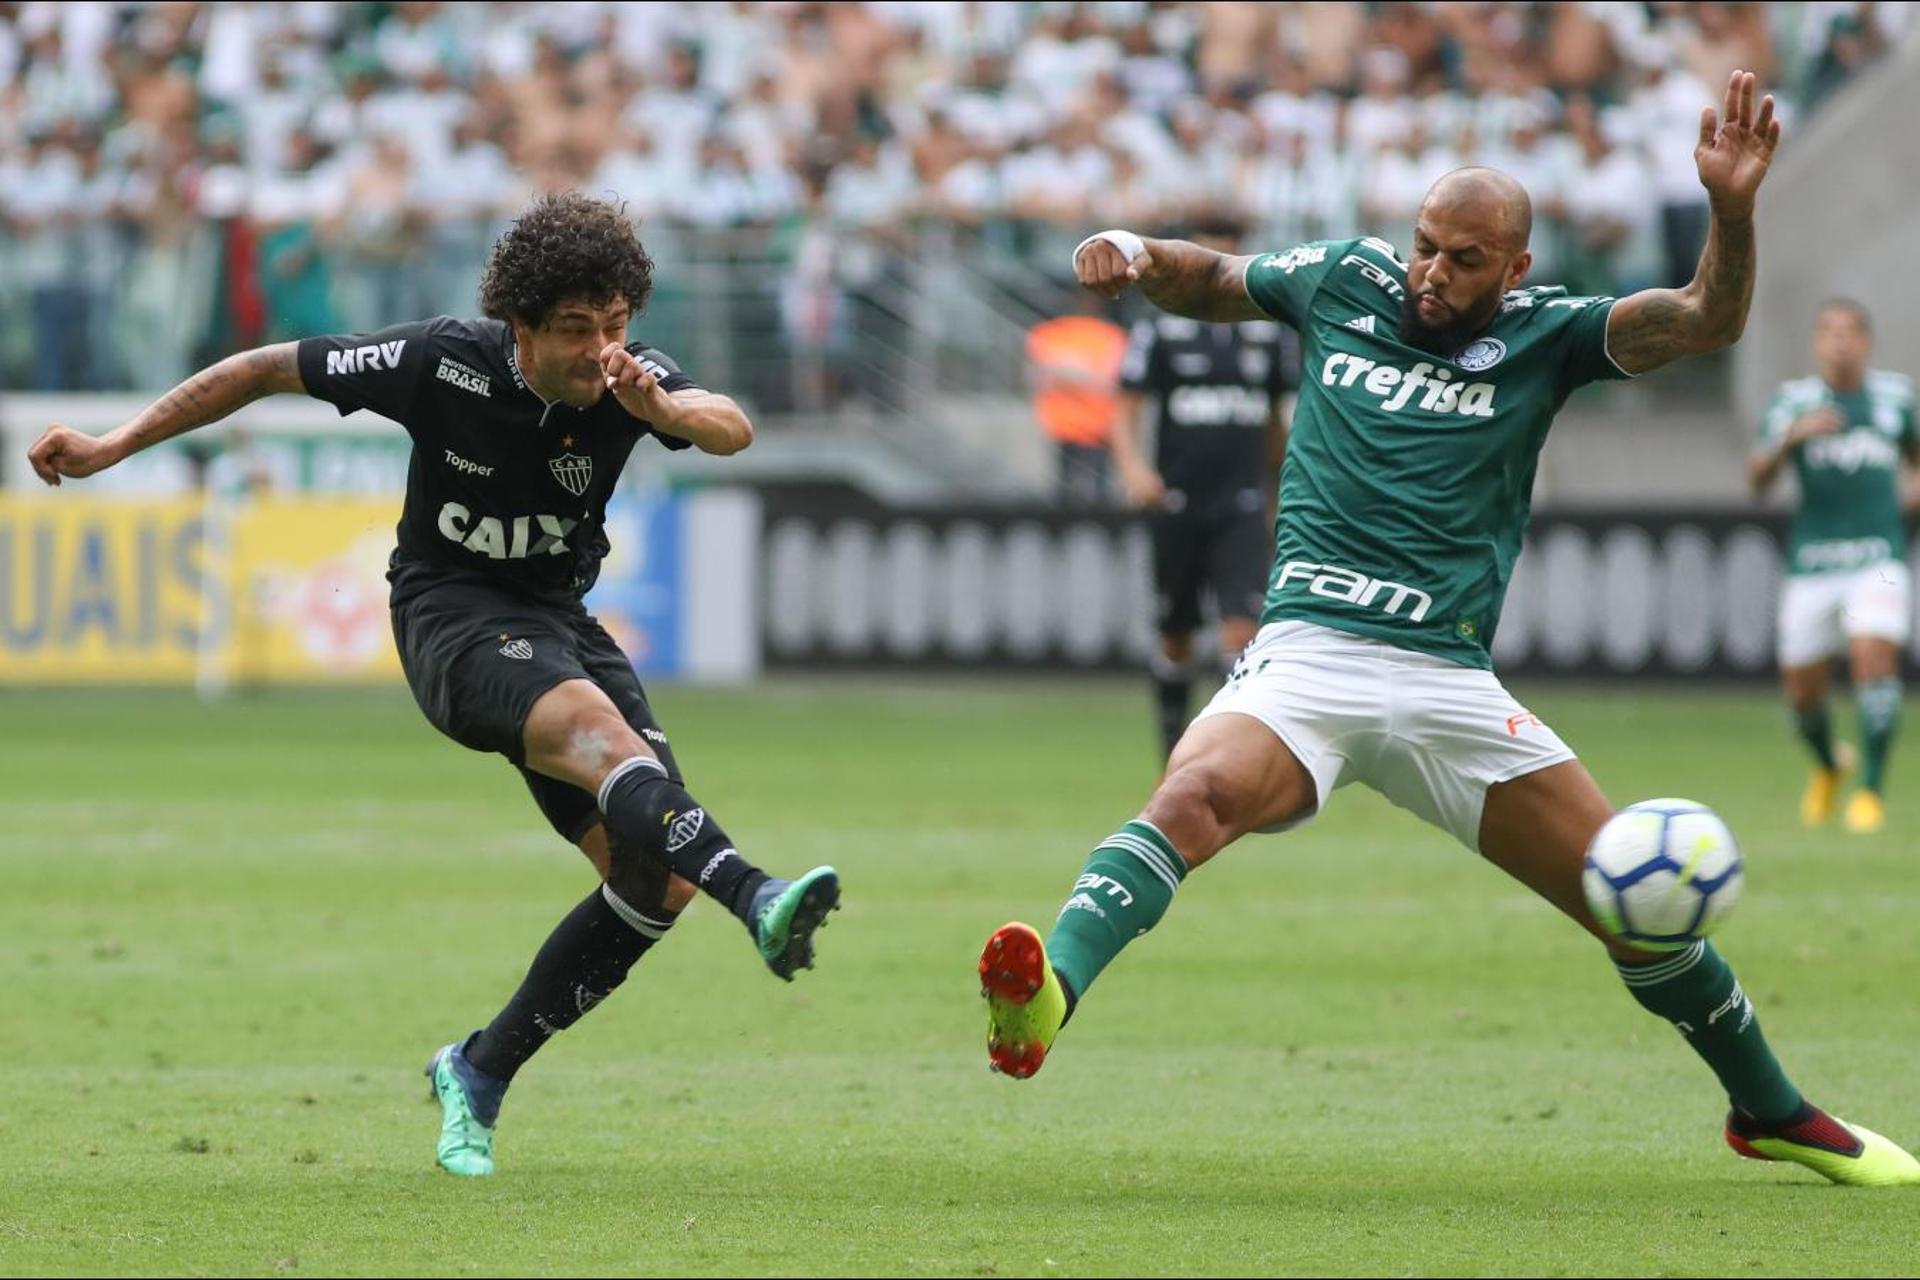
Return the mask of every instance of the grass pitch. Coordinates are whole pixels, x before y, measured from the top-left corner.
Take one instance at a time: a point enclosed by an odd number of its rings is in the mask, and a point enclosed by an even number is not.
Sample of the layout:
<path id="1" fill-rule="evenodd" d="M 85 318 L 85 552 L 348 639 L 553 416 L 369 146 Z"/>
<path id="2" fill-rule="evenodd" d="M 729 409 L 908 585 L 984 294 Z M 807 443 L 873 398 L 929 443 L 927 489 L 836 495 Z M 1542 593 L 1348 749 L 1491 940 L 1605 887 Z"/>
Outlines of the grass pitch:
<path id="1" fill-rule="evenodd" d="M 600 1009 L 524 1070 L 502 1117 L 499 1176 L 476 1184 L 437 1173 L 421 1067 L 432 1048 L 490 1017 L 551 925 L 593 885 L 584 861 L 549 833 L 509 768 L 437 738 L 403 695 L 281 696 L 208 707 L 173 694 L 0 694 L 0 1273 L 1466 1273 L 1911 1273 L 1917 1193 L 1836 1191 L 1803 1171 L 1739 1161 L 1717 1140 L 1723 1099 L 1675 1034 L 1634 1007 L 1594 944 L 1447 838 L 1353 787 L 1306 833 L 1247 841 L 1185 884 L 1167 920 L 1105 975 L 1040 1077 L 1019 1085 L 986 1073 L 973 960 L 987 931 L 1014 916 L 1045 926 L 1090 846 L 1138 808 L 1154 773 L 1146 692 L 1132 684 L 913 684 L 781 683 L 745 692 L 661 691 L 657 703 L 696 792 L 756 860 L 779 869 L 832 860 L 845 877 L 846 908 L 822 937 L 821 968 L 789 988 L 764 973 L 738 925 L 703 903 Z M 1871 840 L 1795 829 L 1801 762 L 1770 695 L 1528 689 L 1618 802 L 1673 793 L 1709 801 L 1729 818 L 1750 855 L 1748 896 L 1722 939 L 1791 1071 L 1815 1099 L 1908 1143 L 1920 1140 L 1911 1058 L 1918 1032 L 1920 770 L 1897 760 L 1890 830 Z"/>

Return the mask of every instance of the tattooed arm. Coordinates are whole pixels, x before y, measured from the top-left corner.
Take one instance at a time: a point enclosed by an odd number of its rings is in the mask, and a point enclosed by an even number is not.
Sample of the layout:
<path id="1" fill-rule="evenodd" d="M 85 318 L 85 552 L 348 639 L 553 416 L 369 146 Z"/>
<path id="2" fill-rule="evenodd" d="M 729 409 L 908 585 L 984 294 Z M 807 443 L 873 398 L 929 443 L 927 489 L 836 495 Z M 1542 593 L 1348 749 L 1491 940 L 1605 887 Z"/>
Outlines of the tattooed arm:
<path id="1" fill-rule="evenodd" d="M 1111 240 L 1096 238 L 1086 242 L 1075 256 L 1074 265 L 1080 284 L 1108 297 L 1116 297 L 1130 285 L 1137 284 L 1146 297 L 1163 311 L 1203 321 L 1228 322 L 1265 318 L 1266 313 L 1249 297 L 1244 278 L 1252 257 L 1224 255 L 1185 241 L 1138 238 L 1142 250 L 1129 260 Z"/>
<path id="2" fill-rule="evenodd" d="M 1627 373 L 1641 374 L 1683 357 L 1711 352 L 1732 345 L 1741 336 L 1751 303 L 1756 265 L 1753 216 L 1727 220 L 1716 211 L 1711 218 L 1707 243 L 1693 281 L 1681 289 L 1647 289 L 1617 302 L 1608 320 L 1607 341 L 1609 354 Z"/>
<path id="3" fill-rule="evenodd" d="M 1755 76 L 1735 71 L 1726 90 L 1724 127 L 1711 106 L 1703 109 L 1695 157 L 1702 184 L 1707 189 L 1711 217 L 1707 243 L 1693 280 L 1682 289 L 1649 289 L 1616 302 L 1607 320 L 1607 350 L 1617 365 L 1630 374 L 1644 373 L 1679 358 L 1729 347 L 1741 336 L 1751 302 L 1756 268 L 1754 200 L 1781 134 L 1770 94 L 1754 112 Z"/>
<path id="4" fill-rule="evenodd" d="M 296 343 L 286 342 L 236 354 L 188 378 L 127 423 L 102 437 L 94 437 L 60 425 L 51 426 L 29 450 L 29 460 L 36 474 L 47 484 L 57 486 L 63 478 L 88 477 L 158 442 L 221 419 L 254 400 L 279 392 L 300 393 L 306 390 L 297 367 Z"/>

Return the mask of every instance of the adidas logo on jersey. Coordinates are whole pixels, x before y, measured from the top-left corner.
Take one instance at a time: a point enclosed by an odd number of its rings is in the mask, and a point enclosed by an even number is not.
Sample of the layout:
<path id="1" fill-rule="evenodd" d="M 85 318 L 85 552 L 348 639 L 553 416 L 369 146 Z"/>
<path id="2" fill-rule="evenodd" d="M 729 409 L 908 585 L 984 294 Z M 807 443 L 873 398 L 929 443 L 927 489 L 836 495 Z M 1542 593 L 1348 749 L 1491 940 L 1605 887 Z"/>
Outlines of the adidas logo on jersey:
<path id="1" fill-rule="evenodd" d="M 1345 322 L 1344 327 L 1360 332 L 1370 334 L 1375 333 L 1376 318 L 1371 314 L 1358 317 Z"/>
<path id="2" fill-rule="evenodd" d="M 1323 386 L 1349 388 L 1358 384 L 1363 391 L 1380 399 L 1380 408 L 1388 413 L 1404 411 L 1419 395 L 1419 410 L 1485 418 L 1494 416 L 1495 384 L 1488 382 L 1461 383 L 1454 380 L 1454 371 L 1422 360 L 1406 371 L 1355 355 L 1335 352 L 1327 357 L 1319 380 Z"/>

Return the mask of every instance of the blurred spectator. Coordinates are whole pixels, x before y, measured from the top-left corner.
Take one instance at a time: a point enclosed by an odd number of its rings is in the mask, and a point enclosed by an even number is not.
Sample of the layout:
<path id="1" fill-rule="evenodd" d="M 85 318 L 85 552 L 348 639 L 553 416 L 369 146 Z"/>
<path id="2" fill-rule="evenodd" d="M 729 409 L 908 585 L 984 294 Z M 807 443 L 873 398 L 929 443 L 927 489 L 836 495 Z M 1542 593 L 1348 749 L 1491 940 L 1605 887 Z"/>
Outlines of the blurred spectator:
<path id="1" fill-rule="evenodd" d="M 169 381 L 186 359 L 316 324 L 370 329 L 403 314 L 469 308 L 487 244 L 529 191 L 575 186 L 617 195 L 678 253 L 771 254 L 808 282 L 778 304 L 787 341 L 821 354 L 801 399 L 877 390 L 903 371 L 855 373 L 842 355 L 898 328 L 900 266 L 933 249 L 1016 274 L 1026 303 L 1049 306 L 1054 283 L 1018 263 L 1050 261 L 1095 225 L 1163 223 L 1215 204 L 1241 214 L 1271 245 L 1368 229 L 1400 243 L 1424 184 L 1453 163 L 1496 163 L 1522 178 L 1542 211 L 1535 278 L 1615 291 L 1624 273 L 1682 281 L 1692 273 L 1707 219 L 1690 156 L 1699 112 L 1735 65 L 1757 69 L 1793 111 L 1825 97 L 1887 50 L 1910 21 L 1911 3 L 1207 3 L 739 2 L 673 6 L 398 3 L 0 4 L 0 379 L 55 387 Z"/>
<path id="2" fill-rule="evenodd" d="M 1678 55 L 1670 52 L 1667 61 L 1647 64 L 1627 104 L 1627 118 L 1622 126 L 1641 142 L 1652 169 L 1652 192 L 1657 202 L 1663 250 L 1662 284 L 1677 287 L 1691 280 L 1707 235 L 1708 211 L 1692 154 L 1698 135 L 1699 111 L 1707 103 L 1718 103 L 1721 96 L 1678 66 Z"/>
<path id="3" fill-rule="evenodd" d="M 799 209 L 781 226 L 782 256 L 789 266 L 780 279 L 778 309 L 790 385 L 785 388 L 784 406 L 804 412 L 819 412 L 836 400 L 843 377 L 842 362 L 850 340 L 847 299 L 839 277 L 839 237 L 834 234 L 826 211 L 823 184 L 817 175 L 808 175 L 801 180 Z"/>
<path id="4" fill-rule="evenodd" d="M 1803 91 L 1808 107 L 1823 99 L 1848 78 L 1885 52 L 1890 42 L 1904 30 L 1911 6 L 1844 0 L 1803 5 L 1802 44 L 1808 56 Z"/>
<path id="5" fill-rule="evenodd" d="M 1634 234 L 1645 207 L 1643 195 L 1649 178 L 1645 165 L 1637 153 L 1614 145 L 1601 129 L 1591 101 L 1581 95 L 1569 100 L 1566 115 L 1568 128 L 1579 149 L 1579 162 L 1571 166 L 1565 182 L 1555 185 L 1542 207 L 1548 216 L 1564 225 L 1563 256 L 1557 275 L 1575 294 L 1598 294 L 1610 291 L 1619 277 L 1615 261 Z"/>
<path id="6" fill-rule="evenodd" d="M 353 292 L 356 313 L 371 316 L 409 316 L 424 313 L 425 305 L 417 301 L 421 281 L 415 268 L 424 237 L 423 211 L 412 200 L 411 160 L 405 140 L 397 134 L 377 134 L 350 167 L 346 180 L 346 202 L 340 238 L 343 287 Z"/>
<path id="7" fill-rule="evenodd" d="M 30 138 L 26 160 L 9 190 L 9 215 L 20 286 L 27 297 L 36 337 L 31 387 L 44 391 L 77 389 L 82 386 L 87 302 L 80 272 L 79 245 L 72 233 L 82 209 L 83 179 L 79 160 L 71 148 L 45 131 Z"/>

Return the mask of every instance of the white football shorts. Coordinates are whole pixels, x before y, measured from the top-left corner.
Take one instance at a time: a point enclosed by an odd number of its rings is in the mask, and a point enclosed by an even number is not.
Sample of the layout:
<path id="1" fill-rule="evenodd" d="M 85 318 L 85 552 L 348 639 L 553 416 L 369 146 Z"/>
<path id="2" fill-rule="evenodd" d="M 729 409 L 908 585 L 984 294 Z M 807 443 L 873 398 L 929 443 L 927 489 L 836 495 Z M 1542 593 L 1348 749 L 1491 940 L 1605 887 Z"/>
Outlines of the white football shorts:
<path id="1" fill-rule="evenodd" d="M 1778 655 L 1781 666 L 1801 666 L 1816 663 L 1840 653 L 1849 639 L 1865 637 L 1882 638 L 1904 647 L 1911 633 L 1911 591 L 1909 567 L 1897 560 L 1889 560 L 1857 569 L 1788 576 L 1780 596 L 1778 618 Z"/>
<path id="2" fill-rule="evenodd" d="M 1518 703 L 1493 673 L 1303 621 L 1284 621 L 1263 626 L 1226 684 L 1197 718 L 1236 712 L 1260 720 L 1292 751 L 1313 778 L 1317 804 L 1301 816 L 1265 830 L 1286 831 L 1310 823 L 1335 789 L 1356 781 L 1367 784 L 1394 804 L 1439 827 L 1477 853 L 1486 790 L 1493 785 L 1575 758 L 1573 752 L 1551 729 Z"/>

